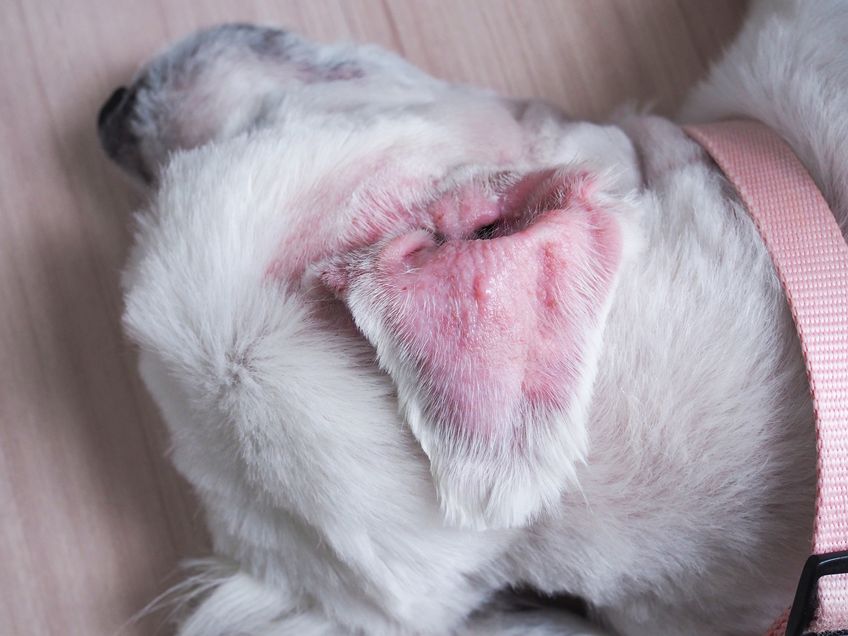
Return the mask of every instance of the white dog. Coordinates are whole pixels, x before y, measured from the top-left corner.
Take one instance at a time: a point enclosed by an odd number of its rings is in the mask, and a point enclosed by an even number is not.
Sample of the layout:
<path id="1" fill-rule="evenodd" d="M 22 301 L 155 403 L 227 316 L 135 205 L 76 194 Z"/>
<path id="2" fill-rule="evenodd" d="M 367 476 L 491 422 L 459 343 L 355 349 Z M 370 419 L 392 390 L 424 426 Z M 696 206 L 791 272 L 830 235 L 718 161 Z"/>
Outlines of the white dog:
<path id="1" fill-rule="evenodd" d="M 815 484 L 814 418 L 799 344 L 774 267 L 750 219 L 721 173 L 675 122 L 628 111 L 606 126 L 570 121 L 551 108 L 433 79 L 390 53 L 368 46 L 318 46 L 289 33 L 247 26 L 226 26 L 194 35 L 155 59 L 105 105 L 98 124 L 106 152 L 152 189 L 150 205 L 138 215 L 136 241 L 125 276 L 126 328 L 141 350 L 141 371 L 171 430 L 174 462 L 202 499 L 216 555 L 195 580 L 204 592 L 180 627 L 182 636 L 317 634 L 575 634 L 678 635 L 763 634 L 790 602 L 811 537 Z M 844 229 L 848 224 L 848 4 L 821 0 L 756 4 L 738 40 L 687 104 L 685 122 L 745 116 L 761 120 L 787 139 L 815 179 Z M 520 587 L 583 598 L 598 627 L 579 627 L 576 617 L 549 607 L 515 608 L 497 593 Z"/>

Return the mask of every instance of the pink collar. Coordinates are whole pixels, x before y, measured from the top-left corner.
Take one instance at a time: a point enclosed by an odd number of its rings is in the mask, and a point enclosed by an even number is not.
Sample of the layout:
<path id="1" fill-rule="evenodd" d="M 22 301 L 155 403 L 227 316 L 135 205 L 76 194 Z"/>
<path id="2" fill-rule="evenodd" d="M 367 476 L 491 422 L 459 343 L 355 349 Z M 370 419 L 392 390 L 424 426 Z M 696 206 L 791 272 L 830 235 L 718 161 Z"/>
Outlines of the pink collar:
<path id="1" fill-rule="evenodd" d="M 806 364 L 816 418 L 818 458 L 818 484 L 812 554 L 803 571 L 793 607 L 769 632 L 769 636 L 802 634 L 809 624 L 814 633 L 848 629 L 848 248 L 831 211 L 818 188 L 787 143 L 767 126 L 753 121 L 728 121 L 686 127 L 686 132 L 706 150 L 734 186 L 756 224 L 770 254 L 786 294 L 799 335 Z"/>

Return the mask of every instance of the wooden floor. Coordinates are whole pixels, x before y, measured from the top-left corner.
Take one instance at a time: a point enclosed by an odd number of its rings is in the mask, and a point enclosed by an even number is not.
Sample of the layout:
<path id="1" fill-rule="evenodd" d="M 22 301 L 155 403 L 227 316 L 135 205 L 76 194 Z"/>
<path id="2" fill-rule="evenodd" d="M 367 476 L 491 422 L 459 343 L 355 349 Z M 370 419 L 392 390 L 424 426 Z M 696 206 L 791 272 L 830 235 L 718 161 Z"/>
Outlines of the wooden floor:
<path id="1" fill-rule="evenodd" d="M 285 25 L 321 40 L 347 39 L 374 42 L 399 52 L 438 76 L 492 87 L 508 94 L 546 97 L 576 116 L 599 118 L 623 100 L 639 100 L 669 114 L 735 31 L 746 7 L 742 2 L 689 0 L 283 0 L 227 2 L 219 0 L 0 0 L 0 331 L 0 636 L 168 634 L 161 613 L 129 624 L 129 618 L 173 581 L 179 558 L 204 554 L 205 539 L 198 507 L 165 458 L 168 444 L 155 410 L 136 376 L 134 352 L 121 335 L 118 278 L 128 245 L 127 216 L 138 201 L 97 148 L 94 123 L 97 108 L 115 86 L 126 81 L 138 65 L 164 44 L 204 25 L 236 20 Z"/>

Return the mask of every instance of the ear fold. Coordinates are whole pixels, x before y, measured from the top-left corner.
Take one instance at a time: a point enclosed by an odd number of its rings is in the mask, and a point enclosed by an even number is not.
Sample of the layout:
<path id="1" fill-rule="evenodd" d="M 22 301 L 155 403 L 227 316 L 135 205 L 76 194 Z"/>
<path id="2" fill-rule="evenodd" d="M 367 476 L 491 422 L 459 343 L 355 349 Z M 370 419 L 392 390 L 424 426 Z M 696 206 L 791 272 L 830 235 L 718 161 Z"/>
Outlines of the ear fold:
<path id="1" fill-rule="evenodd" d="M 587 446 L 587 416 L 607 314 L 620 268 L 636 242 L 631 204 L 605 194 L 598 177 L 572 173 L 558 175 L 563 184 L 554 208 L 536 213 L 532 222 L 513 232 L 505 230 L 487 240 L 458 238 L 438 241 L 425 231 L 412 232 L 342 258 L 324 268 L 324 279 L 346 303 L 361 331 L 375 347 L 380 365 L 396 382 L 401 410 L 429 459 L 444 516 L 452 524 L 480 528 L 519 526 L 557 502 L 565 486 L 576 481 L 576 467 L 585 457 Z M 457 206 L 464 211 L 486 199 L 469 195 Z M 466 189 L 451 196 L 461 199 Z"/>

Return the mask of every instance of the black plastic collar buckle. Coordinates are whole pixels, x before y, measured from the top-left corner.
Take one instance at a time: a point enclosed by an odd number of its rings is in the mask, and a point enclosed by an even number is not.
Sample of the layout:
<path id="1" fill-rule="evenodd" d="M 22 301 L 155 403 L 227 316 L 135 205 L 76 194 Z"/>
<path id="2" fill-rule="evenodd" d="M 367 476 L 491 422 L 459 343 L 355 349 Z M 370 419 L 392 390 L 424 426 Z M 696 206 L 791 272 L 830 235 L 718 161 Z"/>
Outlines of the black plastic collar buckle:
<path id="1" fill-rule="evenodd" d="M 805 629 L 813 618 L 817 607 L 818 598 L 817 593 L 818 581 L 821 577 L 839 574 L 848 574 L 848 551 L 818 555 L 813 555 L 808 558 L 802 572 L 787 623 L 786 636 L 803 636 Z"/>

